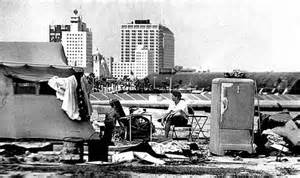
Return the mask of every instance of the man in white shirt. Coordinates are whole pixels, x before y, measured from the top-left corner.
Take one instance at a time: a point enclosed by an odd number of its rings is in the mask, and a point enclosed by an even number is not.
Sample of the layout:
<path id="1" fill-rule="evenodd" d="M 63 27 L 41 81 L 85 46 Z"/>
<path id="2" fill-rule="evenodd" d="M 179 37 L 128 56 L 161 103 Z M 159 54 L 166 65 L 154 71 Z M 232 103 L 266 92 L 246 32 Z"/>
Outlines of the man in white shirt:
<path id="1" fill-rule="evenodd" d="M 162 125 L 165 125 L 165 136 L 167 139 L 170 130 L 170 126 L 172 125 L 179 126 L 183 126 L 187 124 L 188 118 L 187 120 L 188 108 L 186 102 L 180 97 L 182 97 L 180 92 L 175 90 L 174 90 L 171 92 L 172 96 L 172 103 L 170 103 L 167 113 L 162 117 L 161 121 Z"/>

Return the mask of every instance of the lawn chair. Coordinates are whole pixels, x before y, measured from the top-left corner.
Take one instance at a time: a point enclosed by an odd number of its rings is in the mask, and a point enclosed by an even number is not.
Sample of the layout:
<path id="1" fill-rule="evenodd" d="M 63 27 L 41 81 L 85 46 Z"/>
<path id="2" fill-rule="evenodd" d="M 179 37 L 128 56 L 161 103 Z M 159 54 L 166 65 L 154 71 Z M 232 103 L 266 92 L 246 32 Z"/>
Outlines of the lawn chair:
<path id="1" fill-rule="evenodd" d="M 200 132 L 206 138 L 207 138 L 205 134 L 203 129 L 208 119 L 208 116 L 200 115 L 195 115 L 195 113 L 192 107 L 189 106 L 188 109 L 188 124 L 183 126 L 175 126 L 173 125 L 171 129 L 172 133 L 172 139 L 178 140 L 180 139 L 192 141 L 193 140 L 193 136 L 196 131 L 200 131 L 199 132 L 197 136 L 196 139 L 199 139 L 200 137 Z M 178 137 L 178 132 L 180 131 L 188 131 L 188 133 L 187 137 Z M 203 120 L 203 123 L 201 123 L 201 120 Z"/>
<path id="2" fill-rule="evenodd" d="M 209 137 L 205 135 L 204 127 L 207 122 L 208 118 L 208 116 L 204 115 L 199 115 L 191 114 L 193 115 L 189 115 L 189 117 L 191 121 L 192 129 L 191 134 L 193 137 L 194 133 L 198 132 L 196 138 L 195 138 L 196 140 L 201 138 L 200 135 L 202 134 L 203 137 L 207 139 Z"/>

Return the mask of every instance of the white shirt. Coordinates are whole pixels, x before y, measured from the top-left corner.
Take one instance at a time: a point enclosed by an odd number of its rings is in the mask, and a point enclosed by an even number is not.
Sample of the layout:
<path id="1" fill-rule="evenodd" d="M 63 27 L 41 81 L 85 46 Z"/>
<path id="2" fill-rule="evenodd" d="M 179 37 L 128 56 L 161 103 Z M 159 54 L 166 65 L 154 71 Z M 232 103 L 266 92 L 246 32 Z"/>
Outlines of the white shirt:
<path id="1" fill-rule="evenodd" d="M 168 109 L 168 112 L 172 111 L 176 112 L 181 110 L 187 114 L 188 116 L 188 108 L 187 104 L 184 100 L 180 100 L 178 104 L 176 105 L 175 106 L 175 102 L 171 102 Z"/>

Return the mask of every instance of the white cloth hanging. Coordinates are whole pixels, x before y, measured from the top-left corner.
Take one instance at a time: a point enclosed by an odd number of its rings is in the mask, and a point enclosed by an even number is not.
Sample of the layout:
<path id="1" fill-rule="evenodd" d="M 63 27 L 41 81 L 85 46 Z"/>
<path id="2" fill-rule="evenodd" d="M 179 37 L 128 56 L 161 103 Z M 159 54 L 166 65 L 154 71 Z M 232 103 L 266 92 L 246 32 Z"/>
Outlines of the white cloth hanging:
<path id="1" fill-rule="evenodd" d="M 56 90 L 56 94 L 57 98 L 63 101 L 62 104 L 61 108 L 66 112 L 70 119 L 75 120 L 81 120 L 80 116 L 79 115 L 79 110 L 77 101 L 76 92 L 77 83 L 76 79 L 74 75 L 71 76 L 66 78 L 60 78 L 56 76 L 52 77 L 48 82 L 48 85 L 55 90 Z"/>

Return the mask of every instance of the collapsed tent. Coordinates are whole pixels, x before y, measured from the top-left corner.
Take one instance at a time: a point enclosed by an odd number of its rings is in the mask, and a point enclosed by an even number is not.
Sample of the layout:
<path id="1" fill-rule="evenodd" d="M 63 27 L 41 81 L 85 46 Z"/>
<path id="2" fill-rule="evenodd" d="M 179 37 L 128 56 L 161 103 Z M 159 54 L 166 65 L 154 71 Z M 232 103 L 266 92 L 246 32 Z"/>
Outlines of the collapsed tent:
<path id="1" fill-rule="evenodd" d="M 75 137 L 88 138 L 95 132 L 88 120 L 80 121 L 71 121 L 61 107 L 62 102 L 57 99 L 55 95 L 55 91 L 47 84 L 48 80 L 54 76 L 63 77 L 68 77 L 79 73 L 83 73 L 83 69 L 67 66 L 67 62 L 62 45 L 59 43 L 37 42 L 0 42 L 0 138 L 35 138 L 62 139 L 66 137 Z"/>

